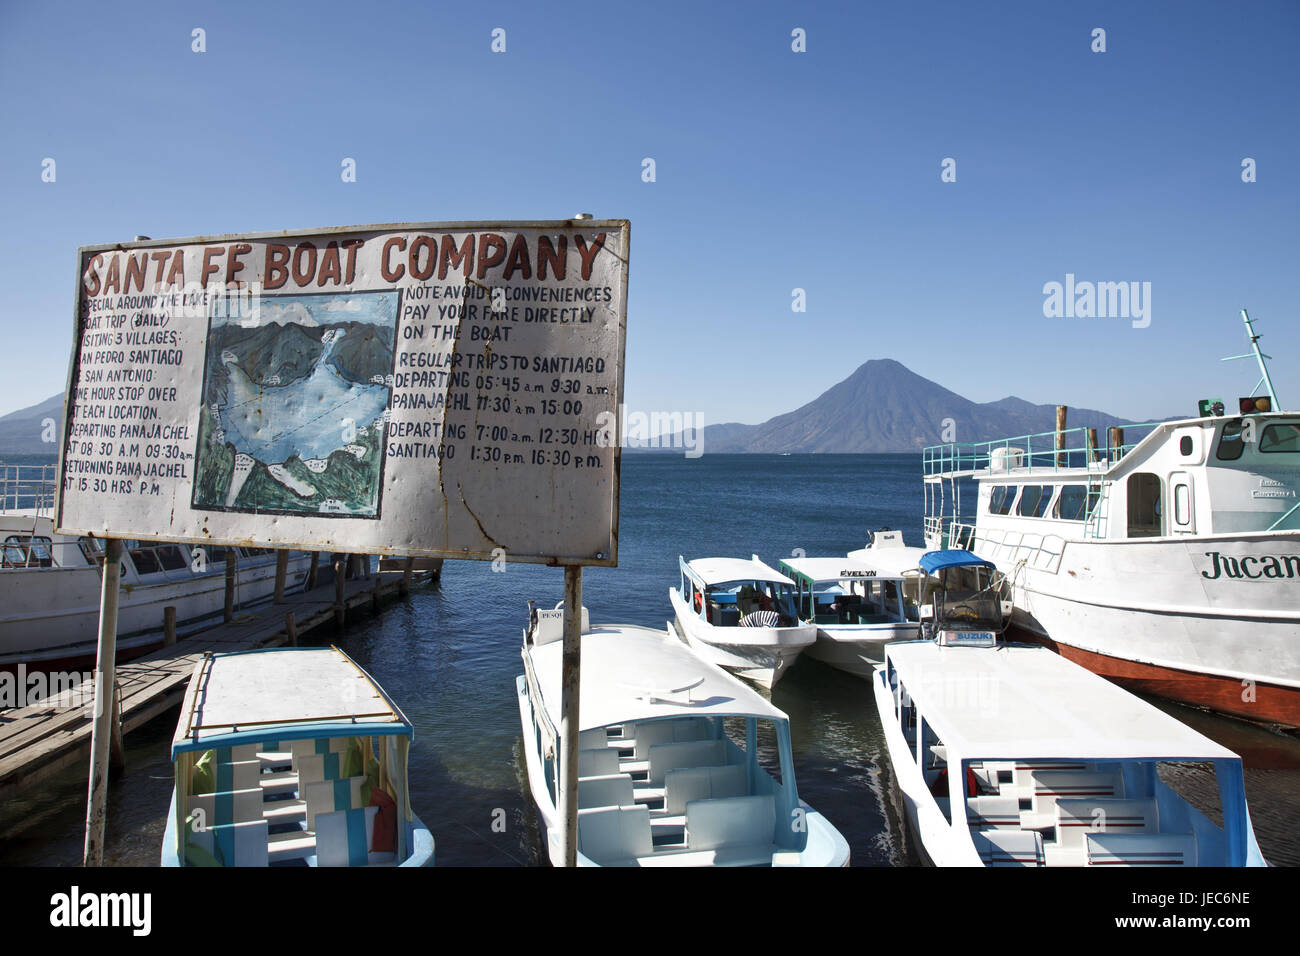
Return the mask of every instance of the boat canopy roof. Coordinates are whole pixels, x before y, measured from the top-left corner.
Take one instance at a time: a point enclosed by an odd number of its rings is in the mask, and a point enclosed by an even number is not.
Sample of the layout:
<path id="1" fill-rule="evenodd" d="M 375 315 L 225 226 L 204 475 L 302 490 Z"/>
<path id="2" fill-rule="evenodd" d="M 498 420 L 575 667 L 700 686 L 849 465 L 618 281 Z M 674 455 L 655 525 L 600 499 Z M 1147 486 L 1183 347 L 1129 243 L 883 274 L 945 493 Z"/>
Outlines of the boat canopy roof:
<path id="1" fill-rule="evenodd" d="M 784 721 L 786 715 L 753 690 L 715 666 L 700 659 L 667 631 L 632 625 L 598 625 L 582 635 L 580 729 L 587 730 L 626 722 L 678 716 L 749 716 Z M 544 706 L 554 728 L 561 727 L 561 641 L 528 648 Z"/>
<path id="2" fill-rule="evenodd" d="M 751 559 L 721 558 L 705 558 L 686 562 L 686 566 L 691 573 L 707 586 L 722 583 L 751 580 L 784 583 L 793 586 L 794 582 L 780 572 L 767 565 L 755 555 Z"/>
<path id="3" fill-rule="evenodd" d="M 816 558 L 792 558 L 781 561 L 783 568 L 802 578 L 815 582 L 829 582 L 855 578 L 886 577 L 902 578 L 901 570 L 896 573 L 888 569 L 883 569 L 874 563 L 846 557 L 820 557 Z"/>
<path id="4" fill-rule="evenodd" d="M 900 577 L 919 568 L 921 558 L 927 551 L 922 547 L 887 547 L 885 548 L 868 548 L 856 550 L 848 553 L 848 559 L 875 568 L 879 576 Z"/>
<path id="5" fill-rule="evenodd" d="M 941 646 L 930 640 L 887 644 L 885 653 L 912 699 L 952 755 L 967 759 L 1084 759 L 1096 761 L 1144 759 L 1189 760 L 1238 760 L 1237 755 L 1138 697 L 1042 646 L 1000 645 L 994 648 Z"/>
<path id="6" fill-rule="evenodd" d="M 398 735 L 413 738 L 413 728 L 402 713 L 362 668 L 336 647 L 317 648 L 276 648 L 206 655 L 196 667 L 189 683 L 172 748 L 173 760 L 179 753 L 272 740 L 308 739 L 324 737 Z"/>
<path id="7" fill-rule="evenodd" d="M 927 552 L 920 557 L 919 566 L 925 571 L 931 574 L 947 568 L 968 566 L 973 567 L 984 567 L 996 569 L 996 565 L 964 549 L 947 549 Z"/>

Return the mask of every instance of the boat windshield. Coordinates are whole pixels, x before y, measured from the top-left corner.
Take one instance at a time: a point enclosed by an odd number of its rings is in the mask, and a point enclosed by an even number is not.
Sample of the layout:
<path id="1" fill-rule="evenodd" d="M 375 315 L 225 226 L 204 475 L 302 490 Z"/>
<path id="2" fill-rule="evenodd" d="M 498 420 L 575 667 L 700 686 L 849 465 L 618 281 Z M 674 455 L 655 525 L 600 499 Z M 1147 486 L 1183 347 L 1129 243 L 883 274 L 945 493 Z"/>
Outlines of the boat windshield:
<path id="1" fill-rule="evenodd" d="M 795 592 L 791 586 L 782 582 L 747 580 L 711 585 L 706 588 L 705 595 L 710 623 L 721 626 L 791 626 L 797 623 Z"/>
<path id="2" fill-rule="evenodd" d="M 812 584 L 811 592 L 806 586 L 801 586 L 799 593 L 799 609 L 802 618 L 820 624 L 836 624 L 847 625 L 897 623 L 909 617 L 915 620 L 915 603 L 908 609 L 900 600 L 904 590 L 902 581 L 883 578 L 853 578 L 836 581 L 819 581 Z"/>

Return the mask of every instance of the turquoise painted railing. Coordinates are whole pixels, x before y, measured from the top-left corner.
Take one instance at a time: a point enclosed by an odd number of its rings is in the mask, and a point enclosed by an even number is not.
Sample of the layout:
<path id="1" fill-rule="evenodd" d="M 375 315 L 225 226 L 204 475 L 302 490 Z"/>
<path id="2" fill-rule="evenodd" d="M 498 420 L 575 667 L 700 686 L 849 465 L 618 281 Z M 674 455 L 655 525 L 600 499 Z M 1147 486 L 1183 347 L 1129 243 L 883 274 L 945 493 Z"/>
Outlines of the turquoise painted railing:
<path id="1" fill-rule="evenodd" d="M 1018 436 L 988 442 L 952 443 L 930 446 L 923 449 L 923 475 L 929 477 L 945 477 L 956 474 L 991 470 L 995 451 L 1002 449 L 1009 466 L 1054 471 L 1069 468 L 1080 468 L 1090 461 L 1115 460 L 1132 449 L 1162 422 L 1123 425 L 1125 438 L 1133 431 L 1141 430 L 1142 434 L 1134 441 L 1112 446 L 1109 442 L 1110 434 L 1107 429 L 1104 445 L 1099 434 L 1098 448 L 1088 446 L 1088 429 L 1083 427 Z M 1062 448 L 1056 448 L 1058 433 L 1064 439 Z"/>
<path id="2" fill-rule="evenodd" d="M 1284 530 L 1300 530 L 1300 501 L 1293 506 L 1268 528 L 1269 531 Z"/>

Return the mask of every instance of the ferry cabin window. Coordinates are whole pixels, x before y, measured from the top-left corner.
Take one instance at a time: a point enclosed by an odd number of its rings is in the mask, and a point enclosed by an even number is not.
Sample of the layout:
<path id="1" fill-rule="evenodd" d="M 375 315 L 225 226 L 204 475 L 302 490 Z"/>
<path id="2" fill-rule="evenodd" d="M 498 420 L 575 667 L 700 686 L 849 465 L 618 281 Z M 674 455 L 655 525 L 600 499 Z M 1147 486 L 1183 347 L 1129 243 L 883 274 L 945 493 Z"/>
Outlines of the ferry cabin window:
<path id="1" fill-rule="evenodd" d="M 1273 424 L 1268 426 L 1263 430 L 1259 444 L 1259 452 L 1264 453 L 1291 453 L 1300 452 L 1300 424 L 1289 424 Z"/>
<path id="2" fill-rule="evenodd" d="M 1158 536 L 1162 534 L 1161 506 L 1161 480 L 1157 475 L 1149 473 L 1136 473 L 1129 477 L 1127 484 L 1128 509 L 1128 538 Z"/>
<path id="3" fill-rule="evenodd" d="M 1242 438 L 1242 419 L 1234 419 L 1224 424 L 1216 453 L 1217 459 L 1225 461 L 1235 461 L 1241 457 L 1244 445 Z"/>
<path id="4" fill-rule="evenodd" d="M 1087 515 L 1088 497 L 1087 488 L 1083 485 L 1065 485 L 1062 489 L 1053 510 L 1053 517 L 1065 520 L 1078 521 L 1083 520 Z"/>
<path id="5" fill-rule="evenodd" d="M 3 567 L 52 567 L 52 542 L 48 536 L 11 535 L 5 538 L 3 549 Z"/>
<path id="6" fill-rule="evenodd" d="M 1189 486 L 1185 483 L 1178 483 L 1174 489 L 1175 521 L 1178 526 L 1186 526 L 1190 520 Z"/>
<path id="7" fill-rule="evenodd" d="M 1017 511 L 1018 515 L 1040 517 L 1044 515 L 1051 501 L 1054 488 L 1050 485 L 1029 485 L 1024 488 Z"/>
<path id="8" fill-rule="evenodd" d="M 990 499 L 989 514 L 1005 515 L 1009 514 L 1019 486 L 1000 485 L 993 488 Z"/>

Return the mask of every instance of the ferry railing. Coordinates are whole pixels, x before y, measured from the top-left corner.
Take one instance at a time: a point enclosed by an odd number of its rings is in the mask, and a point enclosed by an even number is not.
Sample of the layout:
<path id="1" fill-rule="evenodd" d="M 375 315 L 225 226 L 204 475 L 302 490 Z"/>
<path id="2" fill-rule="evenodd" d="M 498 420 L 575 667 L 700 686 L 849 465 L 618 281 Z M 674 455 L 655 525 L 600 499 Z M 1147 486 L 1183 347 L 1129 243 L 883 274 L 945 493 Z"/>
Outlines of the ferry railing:
<path id="1" fill-rule="evenodd" d="M 1286 530 L 1300 530 L 1300 501 L 1293 506 L 1273 523 L 1267 530 L 1269 531 Z"/>
<path id="2" fill-rule="evenodd" d="M 1089 428 L 1083 427 L 1023 435 L 992 441 L 932 445 L 923 449 L 923 477 L 944 478 L 994 472 L 995 463 L 999 464 L 999 472 L 1013 469 L 1030 471 L 1078 469 L 1101 463 L 1114 464 L 1163 423 L 1150 422 L 1121 426 L 1126 438 L 1133 432 L 1140 431 L 1141 435 L 1135 440 L 1112 445 L 1110 431 L 1106 430 L 1104 443 L 1100 438 L 1095 448 L 1089 441 Z M 1060 435 L 1062 447 L 1056 447 Z"/>
<path id="3" fill-rule="evenodd" d="M 11 464 L 0 462 L 0 512 L 11 511 L 33 512 L 38 516 L 47 518 L 52 512 L 57 484 L 57 466 L 53 464 Z"/>

